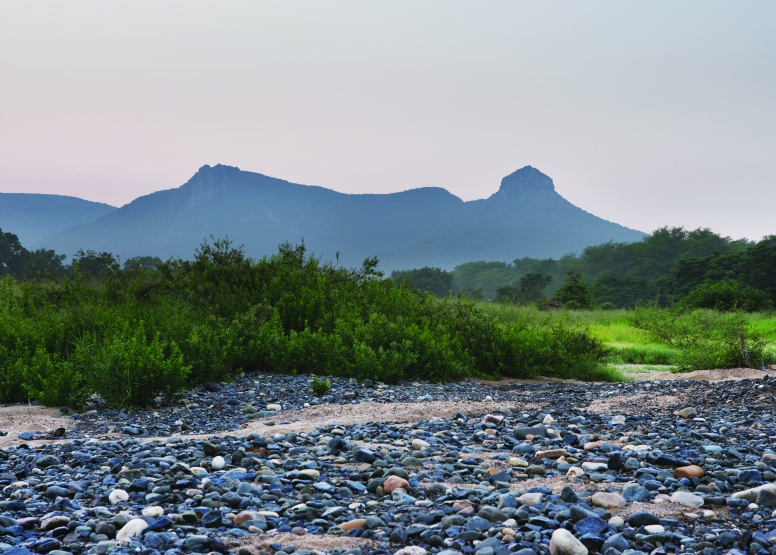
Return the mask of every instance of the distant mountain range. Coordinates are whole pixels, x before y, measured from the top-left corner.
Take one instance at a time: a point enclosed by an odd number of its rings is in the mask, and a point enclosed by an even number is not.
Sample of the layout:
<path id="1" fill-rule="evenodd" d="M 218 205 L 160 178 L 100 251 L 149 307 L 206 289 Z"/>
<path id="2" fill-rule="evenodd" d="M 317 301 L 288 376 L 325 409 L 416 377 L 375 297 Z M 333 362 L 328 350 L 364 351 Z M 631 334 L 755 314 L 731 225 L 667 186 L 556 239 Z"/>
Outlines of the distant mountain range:
<path id="1" fill-rule="evenodd" d="M 67 228 L 92 222 L 116 210 L 114 206 L 88 201 L 74 197 L 57 195 L 14 193 L 0 193 L 0 230 L 16 234 L 24 246 L 37 245 L 42 240 Z"/>
<path id="2" fill-rule="evenodd" d="M 118 209 L 75 199 L 68 213 L 60 197 L 34 195 L 42 206 L 50 199 L 50 210 L 29 211 L 10 217 L 0 208 L 0 228 L 18 234 L 26 246 L 52 248 L 69 256 L 81 248 L 112 252 L 124 259 L 141 255 L 190 258 L 199 244 L 210 236 L 231 239 L 253 257 L 274 253 L 281 242 L 304 243 L 315 254 L 331 261 L 339 251 L 341 265 L 358 266 L 366 257 L 377 256 L 384 270 L 413 268 L 428 265 L 451 269 L 459 263 L 481 260 L 509 261 L 522 257 L 557 257 L 608 241 L 625 242 L 639 241 L 645 234 L 599 218 L 569 203 L 556 192 L 552 179 L 529 165 L 502 179 L 500 190 L 486 199 L 465 202 L 442 188 L 420 188 L 392 194 L 345 194 L 316 186 L 301 185 L 223 165 L 212 167 L 205 165 L 183 186 L 143 196 Z M 6 202 L 7 195 L 1 196 L 0 205 Z"/>

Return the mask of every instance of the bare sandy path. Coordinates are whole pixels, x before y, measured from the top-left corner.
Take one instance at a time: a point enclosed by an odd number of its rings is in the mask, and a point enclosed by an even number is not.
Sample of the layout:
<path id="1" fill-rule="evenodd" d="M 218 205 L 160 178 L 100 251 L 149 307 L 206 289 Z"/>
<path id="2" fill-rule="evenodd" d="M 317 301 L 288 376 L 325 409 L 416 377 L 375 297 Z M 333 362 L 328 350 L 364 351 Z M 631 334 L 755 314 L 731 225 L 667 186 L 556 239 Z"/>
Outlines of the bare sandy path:
<path id="1" fill-rule="evenodd" d="M 282 412 L 272 418 L 276 425 L 270 426 L 265 424 L 269 419 L 255 420 L 244 424 L 240 429 L 212 434 L 192 435 L 176 434 L 177 437 L 188 439 L 203 439 L 214 436 L 241 435 L 256 433 L 263 436 L 293 432 L 309 432 L 320 426 L 340 425 L 344 426 L 369 422 L 414 422 L 436 418 L 450 418 L 460 411 L 467 416 L 495 411 L 503 406 L 516 411 L 538 409 L 543 407 L 538 403 L 521 403 L 514 401 L 497 401 L 483 402 L 461 401 L 451 402 L 433 401 L 420 403 L 382 403 L 366 402 L 354 405 L 321 405 L 296 411 Z M 26 443 L 30 445 L 44 445 L 68 440 L 37 440 L 25 441 L 18 438 L 18 433 L 35 430 L 43 432 L 61 427 L 69 428 L 72 422 L 68 417 L 62 417 L 58 409 L 27 405 L 12 405 L 0 408 L 0 427 L 7 435 L 0 437 L 0 448 Z M 713 382 L 748 379 L 761 379 L 766 376 L 776 376 L 776 368 L 772 367 L 768 371 L 748 369 L 706 370 L 684 373 L 659 372 L 637 373 L 631 376 L 637 380 L 689 380 Z M 646 409 L 676 402 L 676 397 L 655 397 L 644 394 L 634 396 L 596 401 L 586 409 L 596 412 L 609 412 L 626 403 L 632 409 L 640 400 Z M 562 380 L 551 379 L 541 380 L 509 380 L 502 383 L 535 383 L 539 382 L 562 383 Z M 109 438 L 118 441 L 122 436 L 118 434 L 107 434 L 94 439 Z M 168 438 L 142 437 L 142 441 L 164 440 Z M 581 383 L 570 379 L 569 383 Z"/>

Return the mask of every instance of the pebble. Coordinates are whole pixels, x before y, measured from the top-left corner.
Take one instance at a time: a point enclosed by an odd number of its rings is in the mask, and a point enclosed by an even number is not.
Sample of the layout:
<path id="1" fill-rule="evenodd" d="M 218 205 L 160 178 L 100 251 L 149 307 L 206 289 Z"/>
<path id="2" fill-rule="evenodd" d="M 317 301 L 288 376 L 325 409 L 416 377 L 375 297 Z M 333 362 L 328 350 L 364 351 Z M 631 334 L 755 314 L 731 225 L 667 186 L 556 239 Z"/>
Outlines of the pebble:
<path id="1" fill-rule="evenodd" d="M 704 476 L 704 470 L 700 467 L 696 465 L 689 465 L 687 466 L 677 467 L 673 473 L 674 477 L 679 479 L 686 478 L 700 478 Z"/>
<path id="2" fill-rule="evenodd" d="M 140 535 L 149 525 L 145 520 L 139 518 L 133 519 L 128 522 L 120 529 L 116 535 L 116 540 L 120 542 Z"/>
<path id="3" fill-rule="evenodd" d="M 588 549 L 584 544 L 566 529 L 560 528 L 552 533 L 549 550 L 552 555 L 588 555 Z"/>
<path id="4" fill-rule="evenodd" d="M 116 505 L 129 499 L 129 495 L 126 491 L 121 489 L 117 489 L 110 492 L 108 497 L 109 501 L 112 505 Z"/>
<path id="5" fill-rule="evenodd" d="M 626 505 L 627 503 L 626 499 L 617 493 L 601 492 L 597 492 L 592 496 L 591 501 L 592 505 L 598 507 L 611 510 L 612 509 L 616 510 Z"/>
<path id="6" fill-rule="evenodd" d="M 776 534 L 776 454 L 773 450 L 776 425 L 771 406 L 776 384 L 772 379 L 714 383 L 670 382 L 607 384 L 493 383 L 365 385 L 335 377 L 328 395 L 318 399 L 309 392 L 309 377 L 242 375 L 229 384 L 214 384 L 184 393 L 182 407 L 154 407 L 128 414 L 94 405 L 74 420 L 67 414 L 61 443 L 45 444 L 55 431 L 40 431 L 32 436 L 45 442 L 32 448 L 20 441 L 0 451 L 0 552 L 13 554 L 102 555 L 209 553 L 237 552 L 242 537 L 261 533 L 269 546 L 275 533 L 348 535 L 373 541 L 360 554 L 384 555 L 403 550 L 441 555 L 500 555 L 544 552 L 563 553 L 674 553 L 766 555 Z M 293 422 L 295 409 L 310 405 L 378 402 L 476 401 L 488 396 L 494 400 L 489 412 L 403 423 L 365 421 L 347 425 L 322 422 L 304 432 L 290 432 L 281 423 L 263 436 L 241 430 L 242 423 L 269 415 L 246 407 L 284 406 L 283 418 Z M 637 397 L 664 399 L 647 409 L 634 404 L 603 414 L 585 410 L 594 400 Z M 305 549 L 276 545 L 256 555 L 305 553 Z M 692 406 L 702 410 L 703 418 L 679 416 L 678 411 Z M 229 434 L 204 440 L 185 435 L 227 430 Z M 631 502 L 644 510 L 611 516 Z M 138 433 L 117 435 L 129 427 Z M 149 442 L 149 435 L 167 438 Z"/>

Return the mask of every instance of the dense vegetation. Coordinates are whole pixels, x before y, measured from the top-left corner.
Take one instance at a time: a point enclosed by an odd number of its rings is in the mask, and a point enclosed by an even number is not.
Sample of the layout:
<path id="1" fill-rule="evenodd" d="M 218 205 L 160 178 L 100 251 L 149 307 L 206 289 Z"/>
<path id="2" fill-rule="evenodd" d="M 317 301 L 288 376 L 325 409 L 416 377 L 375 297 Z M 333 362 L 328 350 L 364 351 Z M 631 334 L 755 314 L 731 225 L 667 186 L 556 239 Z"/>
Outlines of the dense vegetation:
<path id="1" fill-rule="evenodd" d="M 739 311 L 726 312 L 708 309 L 661 308 L 652 303 L 632 310 L 585 310 L 544 312 L 531 305 L 499 304 L 481 302 L 483 309 L 490 311 L 506 325 L 517 319 L 567 318 L 570 326 L 586 329 L 594 337 L 607 346 L 608 352 L 604 360 L 621 370 L 640 372 L 656 370 L 680 371 L 739 367 L 760 368 L 776 363 L 776 315 L 772 313 L 746 313 Z"/>
<path id="2" fill-rule="evenodd" d="M 488 298 L 503 300 L 508 297 L 520 303 L 527 297 L 504 295 L 503 291 L 521 291 L 528 275 L 534 280 L 543 276 L 546 281 L 546 290 L 541 291 L 550 299 L 565 303 L 558 291 L 569 286 L 568 276 L 578 276 L 589 286 L 590 306 L 629 308 L 652 301 L 666 307 L 682 301 L 687 308 L 709 308 L 723 310 L 743 309 L 747 311 L 768 310 L 776 300 L 776 239 L 773 235 L 755 243 L 720 236 L 707 229 L 689 231 L 682 228 L 660 228 L 638 243 L 610 243 L 586 248 L 581 255 L 568 255 L 559 259 L 517 259 L 510 264 L 499 262 L 476 262 L 460 265 L 452 272 L 456 291 L 478 291 Z"/>
<path id="3" fill-rule="evenodd" d="M 605 347 L 581 328 L 569 325 L 565 318 L 543 319 L 517 318 L 507 324 L 460 295 L 440 301 L 427 292 L 383 278 L 374 259 L 367 259 L 361 268 L 350 270 L 338 267 L 307 254 L 304 246 L 281 245 L 278 253 L 254 262 L 225 240 L 202 245 L 191 261 L 135 259 L 122 266 L 107 253 L 81 253 L 72 263 L 72 277 L 51 275 L 20 281 L 9 276 L 0 284 L 0 401 L 36 399 L 44 403 L 78 405 L 94 392 L 115 406 L 143 406 L 162 396 L 171 403 L 186 385 L 226 379 L 241 371 L 303 373 L 348 376 L 394 382 L 402 379 L 452 380 L 474 375 L 528 377 L 543 375 L 589 379 L 613 377 L 599 363 L 607 353 Z"/>

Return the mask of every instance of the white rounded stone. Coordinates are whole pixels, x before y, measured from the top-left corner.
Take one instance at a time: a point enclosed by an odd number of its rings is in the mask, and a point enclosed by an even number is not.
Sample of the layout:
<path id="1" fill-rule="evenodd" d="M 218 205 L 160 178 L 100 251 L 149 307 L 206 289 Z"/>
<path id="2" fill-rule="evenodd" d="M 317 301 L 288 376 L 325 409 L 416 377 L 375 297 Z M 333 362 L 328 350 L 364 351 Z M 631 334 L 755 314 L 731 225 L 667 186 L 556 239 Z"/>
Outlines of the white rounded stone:
<path id="1" fill-rule="evenodd" d="M 154 518 L 158 518 L 164 514 L 164 508 L 157 506 L 151 506 L 144 508 L 141 512 L 142 515 Z"/>
<path id="2" fill-rule="evenodd" d="M 144 529 L 148 527 L 148 523 L 142 519 L 137 518 L 131 520 L 120 529 L 116 535 L 116 540 L 120 542 L 135 537 L 139 537 Z"/>
<path id="3" fill-rule="evenodd" d="M 644 530 L 649 534 L 662 534 L 665 532 L 665 528 L 661 525 L 657 524 L 658 525 L 648 525 L 644 526 Z"/>
<path id="4" fill-rule="evenodd" d="M 704 505 L 704 499 L 697 495 L 684 491 L 676 491 L 671 495 L 670 500 L 672 502 L 684 506 L 694 508 L 698 508 Z"/>
<path id="5" fill-rule="evenodd" d="M 116 505 L 129 499 L 128 493 L 124 490 L 120 489 L 117 489 L 110 492 L 109 497 L 109 501 L 112 505 Z"/>
<path id="6" fill-rule="evenodd" d="M 549 549 L 552 555 L 588 555 L 588 549 L 570 532 L 562 527 L 554 531 L 551 538 Z"/>
<path id="7" fill-rule="evenodd" d="M 221 456 L 217 456 L 212 459 L 211 466 L 211 468 L 216 471 L 222 470 L 226 465 L 225 459 Z"/>

